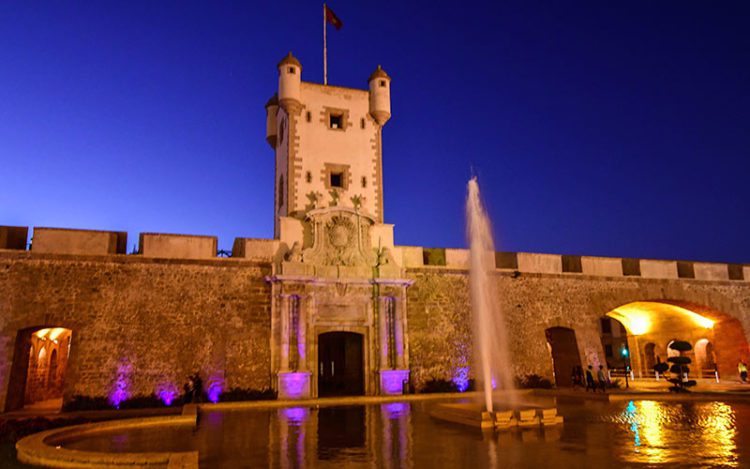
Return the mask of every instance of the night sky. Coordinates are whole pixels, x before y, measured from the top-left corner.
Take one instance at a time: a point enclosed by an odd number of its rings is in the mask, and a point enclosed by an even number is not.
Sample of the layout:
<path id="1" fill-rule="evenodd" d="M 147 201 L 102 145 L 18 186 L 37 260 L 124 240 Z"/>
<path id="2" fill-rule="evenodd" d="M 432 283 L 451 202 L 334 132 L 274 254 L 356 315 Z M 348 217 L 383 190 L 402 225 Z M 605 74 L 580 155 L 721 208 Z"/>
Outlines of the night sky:
<path id="1" fill-rule="evenodd" d="M 382 0 L 375 2 L 328 2 L 345 25 L 339 32 L 329 27 L 329 83 L 366 89 L 368 76 L 379 63 L 392 77 L 392 117 L 383 132 L 386 222 L 395 223 L 397 244 L 449 247 L 465 247 L 463 205 L 468 177 L 478 174 L 501 250 L 633 257 L 750 262 L 749 176 L 750 140 L 750 2 L 629 1 L 625 2 L 415 2 Z M 276 63 L 290 50 L 303 62 L 303 80 L 322 82 L 322 8 L 319 2 L 110 2 L 0 2 L 0 225 L 48 226 L 129 231 L 129 252 L 141 231 L 218 235 L 220 247 L 230 249 L 235 237 L 273 237 L 273 152 L 265 141 L 265 102 L 277 89 Z"/>

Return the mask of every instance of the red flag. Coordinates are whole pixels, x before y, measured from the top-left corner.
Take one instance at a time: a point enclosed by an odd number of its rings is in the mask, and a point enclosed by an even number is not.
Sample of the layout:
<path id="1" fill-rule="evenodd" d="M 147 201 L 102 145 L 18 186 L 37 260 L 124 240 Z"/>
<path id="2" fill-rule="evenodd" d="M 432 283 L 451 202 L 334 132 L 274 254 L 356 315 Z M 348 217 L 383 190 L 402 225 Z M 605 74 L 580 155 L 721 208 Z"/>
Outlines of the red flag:
<path id="1" fill-rule="evenodd" d="M 343 23 L 328 6 L 324 6 L 325 10 L 326 17 L 326 21 L 335 27 L 336 30 L 340 30 L 343 25 Z"/>

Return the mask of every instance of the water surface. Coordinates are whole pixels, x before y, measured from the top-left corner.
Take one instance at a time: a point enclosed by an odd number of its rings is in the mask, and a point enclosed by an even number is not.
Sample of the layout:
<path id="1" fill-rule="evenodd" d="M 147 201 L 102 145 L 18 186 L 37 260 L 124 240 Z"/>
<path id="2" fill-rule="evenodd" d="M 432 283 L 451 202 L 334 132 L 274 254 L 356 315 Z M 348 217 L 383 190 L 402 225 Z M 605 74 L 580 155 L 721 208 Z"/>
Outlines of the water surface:
<path id="1" fill-rule="evenodd" d="M 494 434 L 436 420 L 429 416 L 429 410 L 436 402 L 391 403 L 362 406 L 204 412 L 197 429 L 140 430 L 104 435 L 65 444 L 67 448 L 100 451 L 174 451 L 199 450 L 202 467 L 317 467 L 418 467 L 436 468 L 451 467 L 554 467 L 569 468 L 592 467 L 647 467 L 678 464 L 696 467 L 750 467 L 750 404 L 715 402 L 639 401 L 612 403 L 560 400 L 557 407 L 566 420 L 562 426 Z"/>

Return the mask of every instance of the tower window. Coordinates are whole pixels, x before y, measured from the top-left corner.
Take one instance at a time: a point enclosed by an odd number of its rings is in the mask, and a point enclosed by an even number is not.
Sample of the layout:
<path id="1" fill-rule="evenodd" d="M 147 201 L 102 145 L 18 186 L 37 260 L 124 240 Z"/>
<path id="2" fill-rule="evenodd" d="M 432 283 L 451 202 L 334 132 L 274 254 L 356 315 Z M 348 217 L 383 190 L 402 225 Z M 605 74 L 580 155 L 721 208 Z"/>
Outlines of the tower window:
<path id="1" fill-rule="evenodd" d="M 364 175 L 361 179 L 361 184 L 362 188 L 366 188 L 367 186 L 367 179 Z"/>
<path id="2" fill-rule="evenodd" d="M 280 210 L 283 205 L 284 205 L 284 181 L 283 176 L 280 176 L 279 180 L 278 189 L 278 206 Z"/>
<path id="3" fill-rule="evenodd" d="M 341 114 L 335 114 L 331 113 L 329 117 L 329 127 L 333 129 L 343 129 L 343 115 Z"/>
<path id="4" fill-rule="evenodd" d="M 311 122 L 311 112 L 308 111 L 306 114 L 306 120 L 307 122 Z"/>
<path id="5" fill-rule="evenodd" d="M 330 186 L 332 187 L 339 188 L 343 188 L 343 184 L 344 174 L 341 172 L 332 172 L 330 175 Z"/>
<path id="6" fill-rule="evenodd" d="M 386 81 L 384 80 L 380 80 L 379 82 L 379 86 L 381 87 L 385 87 L 386 85 Z"/>
<path id="7" fill-rule="evenodd" d="M 288 73 L 291 74 L 295 74 L 296 72 L 295 67 L 290 67 L 292 66 L 288 67 Z"/>
<path id="8" fill-rule="evenodd" d="M 365 127 L 365 119 L 363 118 L 361 118 L 360 125 L 361 123 L 361 128 L 364 129 Z"/>
<path id="9" fill-rule="evenodd" d="M 311 183 L 312 179 L 312 175 L 310 171 L 307 171 L 305 177 L 305 179 L 307 183 Z"/>

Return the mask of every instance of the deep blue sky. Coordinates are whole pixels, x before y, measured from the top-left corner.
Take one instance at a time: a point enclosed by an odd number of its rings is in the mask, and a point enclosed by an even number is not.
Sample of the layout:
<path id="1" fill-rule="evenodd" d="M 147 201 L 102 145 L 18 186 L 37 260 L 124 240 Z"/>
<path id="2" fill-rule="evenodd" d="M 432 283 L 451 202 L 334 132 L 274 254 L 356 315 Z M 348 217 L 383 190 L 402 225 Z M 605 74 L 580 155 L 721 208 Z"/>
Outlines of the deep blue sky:
<path id="1" fill-rule="evenodd" d="M 750 262 L 749 166 L 750 147 L 750 3 L 697 1 L 559 2 L 348 2 L 331 0 L 329 4 L 345 24 L 340 32 L 329 28 L 329 75 L 331 84 L 365 88 L 368 74 L 380 63 L 392 77 L 392 118 L 384 130 L 385 217 L 395 225 L 398 244 L 464 247 L 463 206 L 467 178 L 477 172 L 502 250 L 621 256 Z M 128 230 L 130 250 L 141 231 L 219 235 L 220 247 L 230 248 L 234 237 L 271 237 L 273 224 L 273 153 L 264 140 L 264 103 L 277 89 L 276 62 L 291 49 L 302 62 L 305 81 L 322 81 L 321 4 L 309 1 L 217 2 L 32 2 L 0 1 L 0 224 Z"/>

